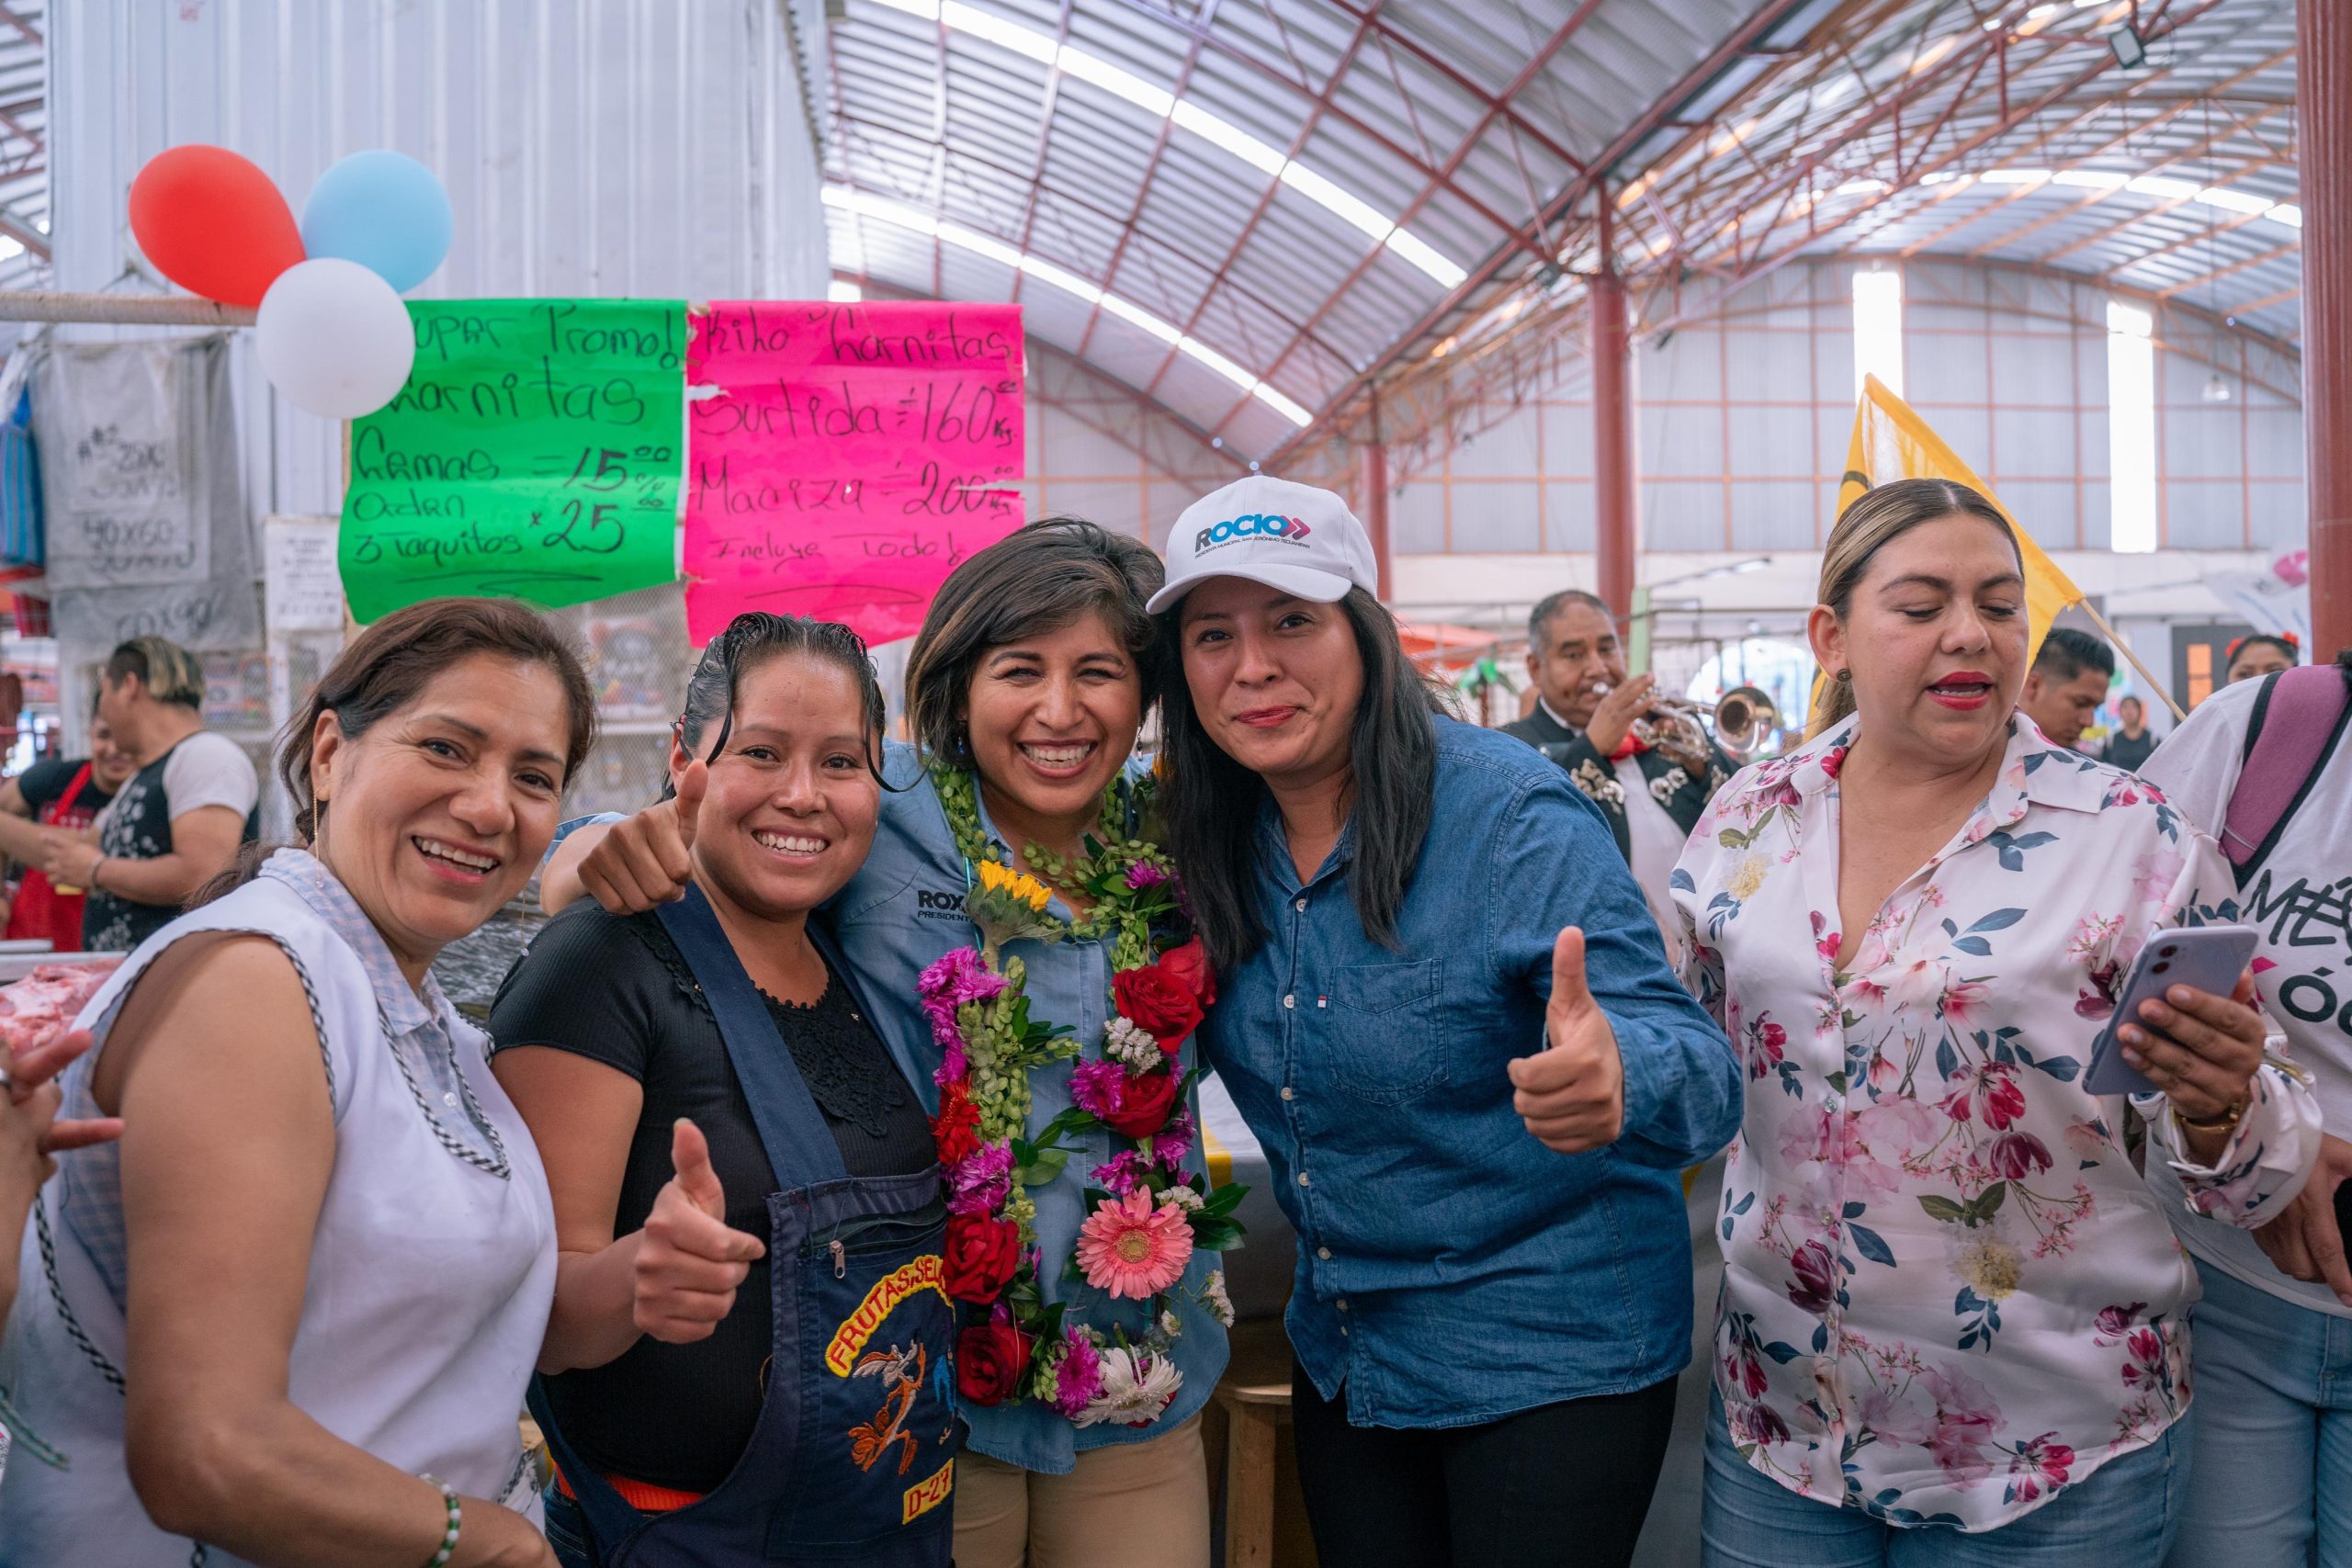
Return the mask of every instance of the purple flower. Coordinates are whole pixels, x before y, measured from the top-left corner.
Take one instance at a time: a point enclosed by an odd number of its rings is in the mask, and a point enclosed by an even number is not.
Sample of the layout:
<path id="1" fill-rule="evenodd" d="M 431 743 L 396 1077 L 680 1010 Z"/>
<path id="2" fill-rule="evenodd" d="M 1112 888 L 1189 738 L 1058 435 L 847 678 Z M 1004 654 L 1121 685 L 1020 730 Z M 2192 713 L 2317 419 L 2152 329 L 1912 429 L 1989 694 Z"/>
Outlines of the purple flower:
<path id="1" fill-rule="evenodd" d="M 1171 1173 L 1177 1172 L 1192 1148 L 1196 1134 L 1192 1111 L 1187 1110 L 1177 1111 L 1151 1141 L 1152 1161 Z"/>
<path id="2" fill-rule="evenodd" d="M 965 1003 L 992 998 L 1006 989 L 1005 978 L 987 969 L 977 948 L 966 947 L 950 951 L 922 971 L 918 981 L 918 994 L 928 1002 L 942 1002 L 951 1010 Z"/>
<path id="3" fill-rule="evenodd" d="M 1126 886 L 1133 891 L 1139 891 L 1163 884 L 1169 879 L 1166 872 L 1153 864 L 1139 862 L 1130 866 L 1125 879 Z"/>
<path id="4" fill-rule="evenodd" d="M 1107 1162 L 1092 1168 L 1091 1178 L 1093 1182 L 1117 1197 L 1124 1198 L 1139 1185 L 1148 1168 L 1141 1152 L 1129 1150 L 1122 1152 Z"/>
<path id="5" fill-rule="evenodd" d="M 1081 1063 L 1072 1069 L 1070 1089 L 1072 1102 L 1080 1109 L 1101 1119 L 1114 1114 L 1121 1109 L 1125 1068 L 1118 1062 L 1104 1060 Z"/>
<path id="6" fill-rule="evenodd" d="M 959 1037 L 952 1040 L 942 1042 L 944 1057 L 933 1075 L 935 1085 L 943 1089 L 967 1077 L 969 1068 L 963 1043 Z"/>
<path id="7" fill-rule="evenodd" d="M 1103 1391 L 1103 1382 L 1099 1353 L 1090 1337 L 1074 1333 L 1065 1339 L 1066 1354 L 1057 1369 L 1053 1404 L 1063 1416 L 1073 1419 Z"/>
<path id="8" fill-rule="evenodd" d="M 1012 1154 L 1009 1143 L 984 1145 L 954 1168 L 951 1176 L 950 1211 L 958 1213 L 991 1213 L 1003 1204 L 1010 1193 Z"/>

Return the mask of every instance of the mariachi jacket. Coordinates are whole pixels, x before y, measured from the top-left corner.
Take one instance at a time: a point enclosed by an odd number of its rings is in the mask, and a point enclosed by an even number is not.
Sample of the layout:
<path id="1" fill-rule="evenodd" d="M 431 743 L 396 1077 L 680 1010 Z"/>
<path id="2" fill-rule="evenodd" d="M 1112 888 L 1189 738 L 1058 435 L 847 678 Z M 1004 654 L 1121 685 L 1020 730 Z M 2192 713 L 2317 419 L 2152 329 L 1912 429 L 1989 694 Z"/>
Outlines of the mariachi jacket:
<path id="1" fill-rule="evenodd" d="M 1623 784 L 1612 764 L 1578 731 L 1563 725 L 1540 703 L 1528 717 L 1502 727 L 1504 732 L 1532 745 L 1559 764 L 1568 774 L 1571 783 L 1596 804 L 1607 818 L 1621 855 L 1631 861 L 1631 844 Z M 1695 777 L 1655 749 L 1641 753 L 1637 760 L 1653 795 L 1685 836 L 1693 829 L 1707 804 L 1738 768 L 1730 757 L 1710 741 L 1710 763 L 1703 777 Z"/>

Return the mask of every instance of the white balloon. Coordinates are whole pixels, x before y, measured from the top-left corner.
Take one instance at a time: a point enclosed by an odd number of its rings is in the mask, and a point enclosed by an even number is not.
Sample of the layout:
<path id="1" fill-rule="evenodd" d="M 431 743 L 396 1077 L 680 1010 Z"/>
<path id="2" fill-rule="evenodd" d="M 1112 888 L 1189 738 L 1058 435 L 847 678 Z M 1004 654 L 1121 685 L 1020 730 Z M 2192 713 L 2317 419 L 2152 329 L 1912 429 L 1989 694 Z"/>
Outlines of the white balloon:
<path id="1" fill-rule="evenodd" d="M 340 258 L 317 258 L 298 263 L 276 278 L 258 307 L 256 324 L 258 354 L 269 381 L 295 405 L 327 418 L 353 419 L 377 411 L 394 397 L 406 382 L 414 360 L 414 339 L 408 310 L 392 287 L 367 265 Z"/>

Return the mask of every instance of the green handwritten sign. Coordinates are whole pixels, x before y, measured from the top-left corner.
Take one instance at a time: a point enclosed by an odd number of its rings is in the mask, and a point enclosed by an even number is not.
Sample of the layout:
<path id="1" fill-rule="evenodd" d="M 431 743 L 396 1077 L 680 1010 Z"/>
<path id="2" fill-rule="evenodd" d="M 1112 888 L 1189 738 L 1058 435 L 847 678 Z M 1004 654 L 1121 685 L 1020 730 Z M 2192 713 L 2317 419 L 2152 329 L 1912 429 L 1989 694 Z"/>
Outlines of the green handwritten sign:
<path id="1" fill-rule="evenodd" d="M 422 599 L 451 594 L 502 595 L 557 607 L 671 581 L 675 573 L 676 527 L 684 433 L 684 378 L 686 325 L 683 300 L 522 299 L 411 302 L 417 356 L 409 381 L 387 407 L 354 423 L 338 558 L 352 614 L 363 623 Z"/>

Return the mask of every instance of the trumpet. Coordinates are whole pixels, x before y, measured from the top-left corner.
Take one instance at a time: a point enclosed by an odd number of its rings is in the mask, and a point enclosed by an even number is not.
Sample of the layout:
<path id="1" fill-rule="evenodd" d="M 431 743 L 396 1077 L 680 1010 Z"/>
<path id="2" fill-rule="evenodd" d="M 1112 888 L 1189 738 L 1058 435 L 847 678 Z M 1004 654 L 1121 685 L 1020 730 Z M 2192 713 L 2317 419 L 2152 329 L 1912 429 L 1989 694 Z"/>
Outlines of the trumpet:
<path id="1" fill-rule="evenodd" d="M 1766 748 L 1780 729 L 1780 713 L 1771 695 L 1750 684 L 1731 689 L 1717 702 L 1712 716 L 1716 744 L 1736 761 L 1746 763 Z"/>
<path id="2" fill-rule="evenodd" d="M 1705 759 L 1712 747 L 1719 747 L 1736 763 L 1746 763 L 1764 750 L 1777 733 L 1780 714 L 1772 697 L 1758 687 L 1744 685 L 1725 693 L 1711 708 L 1685 698 L 1657 697 L 1629 728 L 1633 736 L 1645 744 L 1680 757 Z M 1605 697 L 1613 688 L 1604 682 L 1592 688 L 1596 695 Z"/>
<path id="3" fill-rule="evenodd" d="M 1631 736 L 1645 745 L 1684 758 L 1698 760 L 1707 757 L 1710 748 L 1710 737 L 1700 717 L 1702 711 L 1697 704 L 1680 698 L 1657 697 L 1629 727 Z M 1596 683 L 1591 690 L 1597 697 L 1606 698 L 1615 688 L 1605 682 Z"/>

